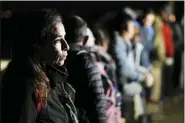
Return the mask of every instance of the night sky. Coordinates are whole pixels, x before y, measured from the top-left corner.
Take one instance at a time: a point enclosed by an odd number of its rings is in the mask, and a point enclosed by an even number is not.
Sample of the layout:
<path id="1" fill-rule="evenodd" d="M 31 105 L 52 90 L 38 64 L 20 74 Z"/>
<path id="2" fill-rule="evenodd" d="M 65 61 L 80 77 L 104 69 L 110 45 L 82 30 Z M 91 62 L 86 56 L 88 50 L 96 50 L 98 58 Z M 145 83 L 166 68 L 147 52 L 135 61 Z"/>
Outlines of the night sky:
<path id="1" fill-rule="evenodd" d="M 154 10 L 158 10 L 167 2 L 157 1 L 113 1 L 63 1 L 57 1 L 53 2 L 49 1 L 16 1 L 10 2 L 12 1 L 7 1 L 5 2 L 1 2 L 0 4 L 2 9 L 0 10 L 8 10 L 8 9 L 12 11 L 12 18 L 7 19 L 1 19 L 1 57 L 9 57 L 10 52 L 9 47 L 9 43 L 11 39 L 10 32 L 10 31 L 13 26 L 12 19 L 13 18 L 15 17 L 15 18 L 26 12 L 31 11 L 35 9 L 42 8 L 55 8 L 62 14 L 66 15 L 71 13 L 75 13 L 79 15 L 89 22 L 98 17 L 100 17 L 107 12 L 114 11 L 127 6 L 137 9 L 145 10 L 149 8 L 153 8 Z M 184 1 L 177 1 L 179 2 L 175 2 L 175 11 L 177 18 L 179 21 L 184 13 Z"/>

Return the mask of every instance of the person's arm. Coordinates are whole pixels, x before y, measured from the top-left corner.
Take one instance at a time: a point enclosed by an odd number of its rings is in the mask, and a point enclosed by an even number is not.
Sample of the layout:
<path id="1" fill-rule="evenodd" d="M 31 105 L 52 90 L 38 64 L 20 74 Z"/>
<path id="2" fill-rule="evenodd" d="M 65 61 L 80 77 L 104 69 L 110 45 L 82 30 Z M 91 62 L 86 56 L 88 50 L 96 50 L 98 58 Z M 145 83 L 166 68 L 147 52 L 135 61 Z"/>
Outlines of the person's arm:
<path id="1" fill-rule="evenodd" d="M 93 94 L 88 96 L 93 96 L 89 98 L 89 101 L 87 97 L 87 100 L 88 106 L 86 110 L 88 118 L 89 118 L 90 123 L 107 123 L 106 116 L 106 101 L 104 91 L 103 84 L 101 78 L 101 76 L 99 72 L 98 67 L 95 62 L 95 61 L 90 55 L 86 55 L 85 57 L 84 55 L 84 63 L 83 63 L 87 78 L 88 82 L 89 91 Z"/>
<path id="2" fill-rule="evenodd" d="M 155 43 L 154 45 L 157 51 L 157 55 L 159 56 L 159 60 L 161 63 L 165 61 L 165 51 L 164 38 L 162 34 L 161 35 L 161 40 L 160 38 L 155 40 L 154 44 Z"/>
<path id="3" fill-rule="evenodd" d="M 146 52 L 144 48 L 141 52 L 141 58 L 140 56 L 141 60 L 141 66 L 142 66 L 148 69 L 151 68 L 151 61 L 150 63 L 149 55 L 147 51 Z"/>
<path id="4" fill-rule="evenodd" d="M 175 44 L 175 48 L 179 48 L 182 44 L 183 40 L 184 42 L 183 38 L 183 34 L 179 24 L 177 23 L 176 22 L 175 27 L 177 37 L 176 41 L 178 42 L 176 43 Z"/>

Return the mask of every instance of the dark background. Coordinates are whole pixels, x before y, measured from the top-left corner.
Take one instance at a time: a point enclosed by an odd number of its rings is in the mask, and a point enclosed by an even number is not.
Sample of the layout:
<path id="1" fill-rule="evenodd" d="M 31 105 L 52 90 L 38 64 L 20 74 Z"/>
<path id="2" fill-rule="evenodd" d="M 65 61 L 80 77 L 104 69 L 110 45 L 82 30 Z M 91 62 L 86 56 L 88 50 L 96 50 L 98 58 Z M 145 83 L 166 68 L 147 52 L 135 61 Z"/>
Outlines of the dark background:
<path id="1" fill-rule="evenodd" d="M 160 9 L 164 4 L 168 2 L 169 1 L 12 1 L 5 1 L 7 2 L 2 2 L 2 9 L 5 10 L 10 9 L 13 13 L 14 14 L 18 14 L 33 10 L 33 9 L 44 8 L 48 7 L 49 8 L 55 8 L 62 13 L 65 14 L 69 13 L 73 11 L 78 11 L 78 12 L 81 16 L 88 17 L 89 14 L 100 15 L 104 14 L 105 12 L 114 10 L 128 6 L 138 9 L 146 10 L 148 8 L 152 8 L 156 10 Z M 180 19 L 183 13 L 184 9 L 184 1 L 176 1 L 174 2 L 175 6 L 175 10 L 177 17 L 178 21 Z"/>
<path id="2" fill-rule="evenodd" d="M 118 10 L 119 9 L 128 6 L 135 9 L 139 9 L 144 11 L 149 8 L 151 8 L 157 11 L 163 6 L 167 3 L 167 1 L 163 2 L 164 1 L 7 1 L 5 2 L 0 2 L 1 10 L 11 10 L 12 12 L 12 17 L 11 17 L 7 19 L 1 19 L 1 40 L 0 51 L 1 49 L 0 56 L 2 58 L 9 58 L 10 56 L 10 41 L 12 40 L 11 31 L 15 24 L 16 23 L 15 18 L 20 16 L 25 13 L 39 8 L 56 8 L 61 14 L 66 15 L 71 13 L 75 13 L 81 16 L 88 22 L 90 22 L 106 13 L 106 12 Z M 175 1 L 174 4 L 175 9 L 175 13 L 177 17 L 178 22 L 179 21 L 184 13 L 184 1 Z"/>

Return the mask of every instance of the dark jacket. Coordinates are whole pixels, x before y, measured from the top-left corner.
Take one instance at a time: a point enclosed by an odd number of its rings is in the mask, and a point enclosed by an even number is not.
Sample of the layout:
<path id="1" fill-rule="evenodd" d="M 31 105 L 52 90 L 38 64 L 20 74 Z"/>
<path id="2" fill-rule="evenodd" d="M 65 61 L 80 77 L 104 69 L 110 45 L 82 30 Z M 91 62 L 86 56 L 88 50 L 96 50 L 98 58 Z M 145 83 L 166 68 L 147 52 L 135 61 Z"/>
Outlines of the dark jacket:
<path id="1" fill-rule="evenodd" d="M 49 96 L 48 97 L 48 104 L 45 108 L 41 108 L 41 110 L 37 111 L 38 107 L 37 107 L 39 103 L 36 97 L 36 88 L 30 83 L 28 82 L 31 80 L 29 76 L 26 76 L 18 64 L 15 65 L 15 64 L 11 62 L 3 75 L 2 85 L 1 96 L 1 123 L 78 123 L 76 116 L 76 110 L 72 102 L 70 97 L 75 95 L 75 91 L 66 83 L 67 77 L 66 73 L 59 70 L 55 68 L 50 66 L 46 67 L 47 75 L 50 81 L 51 87 L 51 91 Z M 69 97 L 68 91 L 70 95 Z"/>
<path id="2" fill-rule="evenodd" d="M 181 29 L 180 24 L 177 22 L 173 22 L 175 23 L 169 23 L 169 24 L 171 27 L 173 34 L 173 38 L 175 51 L 179 52 L 177 51 L 182 52 L 183 51 L 183 47 L 184 47 L 183 43 L 184 41 L 183 37 L 183 33 Z"/>
<path id="3" fill-rule="evenodd" d="M 76 91 L 75 100 L 75 106 L 83 112 L 82 116 L 83 115 L 86 115 L 91 123 L 106 123 L 106 103 L 103 86 L 102 84 L 101 77 L 96 64 L 95 63 L 95 59 L 89 54 L 91 53 L 83 53 L 79 55 L 77 55 L 78 52 L 82 50 L 87 50 L 85 51 L 89 50 L 83 46 L 82 46 L 75 44 L 69 44 L 70 48 L 68 52 L 68 56 L 66 60 L 66 64 L 69 75 L 68 82 L 74 87 Z"/>

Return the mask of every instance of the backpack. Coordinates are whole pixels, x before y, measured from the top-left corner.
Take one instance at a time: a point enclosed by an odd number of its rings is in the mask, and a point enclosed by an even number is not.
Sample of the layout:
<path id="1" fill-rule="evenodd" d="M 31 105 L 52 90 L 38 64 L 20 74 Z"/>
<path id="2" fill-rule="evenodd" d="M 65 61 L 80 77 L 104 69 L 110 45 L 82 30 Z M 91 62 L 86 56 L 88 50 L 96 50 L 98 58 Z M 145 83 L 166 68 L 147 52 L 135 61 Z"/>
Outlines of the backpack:
<path id="1" fill-rule="evenodd" d="M 90 52 L 91 56 L 92 56 L 96 59 L 96 63 L 99 69 L 99 71 L 101 75 L 104 88 L 105 92 L 105 96 L 107 101 L 106 108 L 107 123 L 120 123 L 121 117 L 121 113 L 120 108 L 116 106 L 116 91 L 113 86 L 113 84 L 106 72 L 104 68 L 104 63 L 99 60 L 98 58 L 98 54 L 94 52 Z M 83 53 L 88 53 L 87 51 L 83 50 L 80 51 L 76 54 L 79 55 Z"/>

